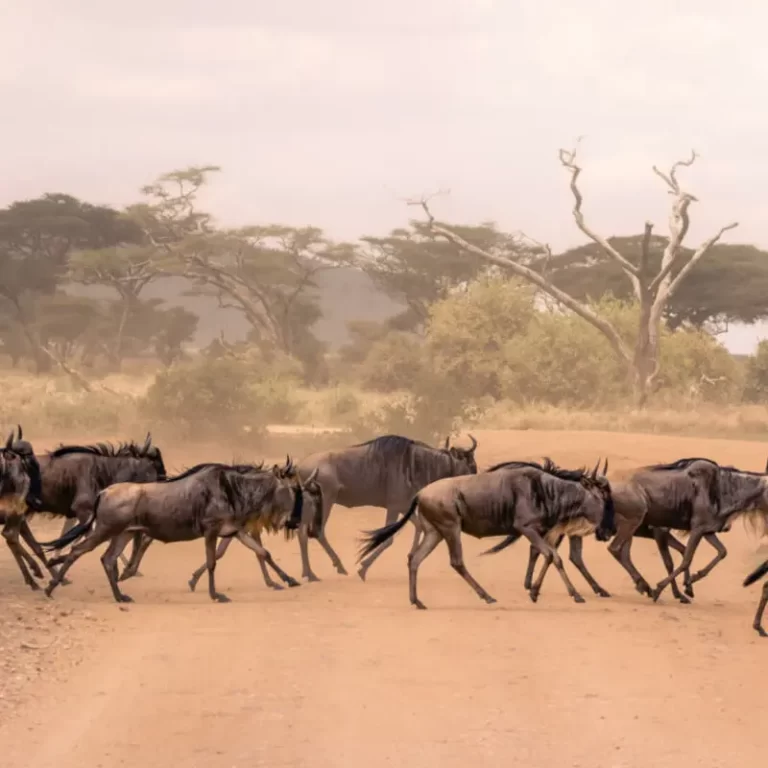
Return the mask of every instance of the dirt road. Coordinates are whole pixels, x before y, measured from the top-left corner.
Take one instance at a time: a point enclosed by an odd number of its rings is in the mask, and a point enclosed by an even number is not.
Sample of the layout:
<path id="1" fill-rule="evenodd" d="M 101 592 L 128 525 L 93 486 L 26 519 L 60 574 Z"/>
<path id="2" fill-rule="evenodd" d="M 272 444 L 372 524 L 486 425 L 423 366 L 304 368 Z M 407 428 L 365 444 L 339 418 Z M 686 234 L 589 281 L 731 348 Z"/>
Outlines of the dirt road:
<path id="1" fill-rule="evenodd" d="M 450 568 L 445 547 L 438 548 L 421 569 L 420 594 L 430 610 L 418 613 L 408 605 L 405 555 L 412 536 L 401 536 L 370 572 L 367 582 L 337 575 L 315 544 L 311 555 L 323 582 L 277 593 L 264 588 L 254 557 L 235 545 L 217 571 L 218 586 L 232 598 L 232 604 L 210 605 L 203 580 L 196 595 L 189 592 L 185 580 L 203 560 L 202 543 L 151 547 L 142 569 L 146 575 L 125 584 L 136 603 L 124 609 L 112 603 L 98 556 L 85 557 L 70 573 L 74 583 L 58 591 L 53 602 L 22 588 L 4 546 L 0 550 L 0 764 L 6 768 L 168 767 L 299 766 L 310 768 L 501 765 L 610 767 L 687 766 L 750 768 L 764 763 L 766 751 L 759 725 L 768 711 L 764 693 L 768 646 L 749 628 L 760 588 L 742 589 L 740 581 L 756 560 L 756 545 L 737 524 L 728 536 L 729 557 L 698 590 L 695 605 L 681 607 L 666 594 L 657 606 L 635 593 L 629 579 L 597 541 L 585 544 L 588 566 L 614 597 L 597 599 L 570 568 L 588 603 L 574 605 L 553 571 L 536 606 L 521 588 L 528 548 L 521 544 L 492 559 L 474 556 L 490 542 L 465 541 L 466 560 L 473 574 L 500 602 L 486 607 Z M 614 471 L 649 461 L 704 454 L 754 470 L 764 466 L 766 449 L 762 444 L 629 435 L 524 432 L 478 434 L 481 465 L 505 458 L 539 458 L 544 452 L 564 464 L 578 464 L 608 454 Z M 358 531 L 382 524 L 383 511 L 334 509 L 328 533 L 351 572 Z M 297 545 L 273 538 L 268 546 L 290 574 L 301 573 Z M 651 542 L 635 543 L 636 564 L 655 581 L 663 572 Z M 59 525 L 43 522 L 37 529 L 55 533 Z M 184 456 L 168 450 L 177 464 Z"/>

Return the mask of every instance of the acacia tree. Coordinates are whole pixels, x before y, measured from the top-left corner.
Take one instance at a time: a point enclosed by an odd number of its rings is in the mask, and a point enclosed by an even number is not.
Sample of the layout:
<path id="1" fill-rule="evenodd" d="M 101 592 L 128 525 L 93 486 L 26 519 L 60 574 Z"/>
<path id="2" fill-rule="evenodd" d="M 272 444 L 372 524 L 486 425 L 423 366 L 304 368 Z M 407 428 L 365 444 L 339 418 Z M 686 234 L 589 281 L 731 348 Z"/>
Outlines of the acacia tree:
<path id="1" fill-rule="evenodd" d="M 735 222 L 725 225 L 692 252 L 684 250 L 683 243 L 690 226 L 689 206 L 698 199 L 681 187 L 677 177 L 678 169 L 692 165 L 697 156 L 693 151 L 689 159 L 675 162 L 666 174 L 653 165 L 653 172 L 664 182 L 673 198 L 669 219 L 670 232 L 657 272 L 650 270 L 649 258 L 654 223 L 646 222 L 637 264 L 633 263 L 606 239 L 587 224 L 582 210 L 583 198 L 578 186 L 578 180 L 582 170 L 577 161 L 577 147 L 572 150 L 559 149 L 560 162 L 570 175 L 570 187 L 574 200 L 572 212 L 577 227 L 611 259 L 619 266 L 630 283 L 640 309 L 636 341 L 632 350 L 609 320 L 601 316 L 589 305 L 556 286 L 544 271 L 538 271 L 507 256 L 480 247 L 468 242 L 453 229 L 435 220 L 425 199 L 410 202 L 422 206 L 432 231 L 486 261 L 502 267 L 535 285 L 545 294 L 576 314 L 600 331 L 624 366 L 632 381 L 637 404 L 643 407 L 659 372 L 659 332 L 664 311 L 671 297 L 701 259 L 720 239 L 725 232 L 739 225 Z M 547 259 L 552 255 L 547 245 L 540 249 Z M 673 278 L 674 267 L 679 269 Z"/>

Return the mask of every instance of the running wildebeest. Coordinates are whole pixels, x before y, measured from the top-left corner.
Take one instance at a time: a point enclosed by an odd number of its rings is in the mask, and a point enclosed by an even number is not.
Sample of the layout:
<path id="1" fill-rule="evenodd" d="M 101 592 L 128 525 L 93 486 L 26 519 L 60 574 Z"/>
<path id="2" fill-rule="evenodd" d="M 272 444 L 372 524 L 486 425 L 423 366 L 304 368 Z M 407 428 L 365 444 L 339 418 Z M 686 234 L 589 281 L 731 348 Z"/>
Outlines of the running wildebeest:
<path id="1" fill-rule="evenodd" d="M 763 584 L 761 596 L 753 622 L 753 627 L 761 637 L 768 637 L 768 632 L 766 632 L 762 625 L 762 619 L 765 609 L 768 604 L 768 579 Z M 744 579 L 743 586 L 745 587 L 749 586 L 768 573 L 768 560 L 766 560 Z"/>
<path id="2" fill-rule="evenodd" d="M 245 534 L 254 540 L 248 545 L 256 555 L 264 581 L 267 587 L 278 590 L 283 588 L 271 578 L 267 566 L 271 567 L 282 581 L 290 587 L 298 587 L 300 583 L 280 569 L 262 543 L 261 530 L 253 529 Z M 322 490 L 316 479 L 316 472 L 301 484 L 304 495 L 304 509 L 311 511 L 313 507 L 322 509 Z M 153 540 L 148 535 L 142 535 L 142 544 L 135 549 L 130 561 L 118 580 L 123 581 L 134 575 L 141 559 Z M 284 467 L 273 466 L 270 471 L 279 479 L 301 481 L 291 458 L 287 457 Z M 234 538 L 226 537 L 221 539 L 216 552 L 216 561 L 223 557 Z M 194 591 L 199 580 L 208 567 L 206 563 L 194 572 L 188 583 L 190 589 Z M 262 530 L 275 533 L 278 529 L 269 520 L 266 520 Z M 262 470 L 263 462 L 254 469 Z M 312 533 L 314 534 L 314 519 L 312 519 Z M 312 503 L 307 505 L 308 498 Z M 247 469 L 252 469 L 246 465 Z"/>
<path id="3" fill-rule="evenodd" d="M 568 536 L 569 542 L 569 559 L 586 580 L 596 595 L 602 597 L 610 597 L 610 593 L 599 584 L 586 567 L 583 558 L 583 539 L 581 535 L 572 534 Z M 527 461 L 515 461 L 505 462 L 494 466 L 486 471 L 491 472 L 501 469 L 519 468 L 529 466 L 548 472 L 554 472 L 562 477 L 566 477 L 569 471 L 557 466 L 550 458 L 544 457 L 543 464 Z M 528 565 L 524 581 L 524 588 L 530 593 L 532 589 L 535 566 L 540 554 L 539 550 L 531 544 L 530 548 Z M 485 555 L 499 552 L 515 542 L 520 537 L 516 534 L 512 534 L 498 544 L 483 553 Z M 553 543 L 553 548 L 557 550 L 565 537 L 565 533 L 561 533 Z M 607 477 L 608 460 L 606 459 L 601 474 Z M 543 575 L 538 582 L 543 582 Z M 579 478 L 574 475 L 574 480 Z"/>
<path id="4" fill-rule="evenodd" d="M 149 433 L 143 445 L 130 442 L 114 446 L 106 443 L 62 446 L 37 458 L 42 476 L 42 494 L 40 507 L 29 511 L 48 514 L 83 523 L 88 520 L 99 492 L 114 482 L 140 482 L 161 480 L 167 477 L 161 450 L 152 444 Z M 3 533 L 10 547 L 20 547 L 18 540 L 20 534 L 53 577 L 53 572 L 43 550 L 32 535 L 25 518 L 21 518 L 9 527 L 7 523 Z M 22 562 L 18 564 L 25 582 L 33 589 L 40 589 Z M 61 536 L 65 536 L 70 526 L 66 522 Z"/>
<path id="5" fill-rule="evenodd" d="M 18 566 L 26 571 L 25 562 L 42 578 L 42 573 L 32 557 L 7 533 L 19 527 L 29 509 L 39 509 L 41 502 L 41 479 L 40 468 L 31 445 L 22 439 L 22 431 L 19 425 L 19 438 L 15 441 L 13 431 L 9 436 L 6 443 L 0 450 L 0 522 L 3 526 L 3 534 Z"/>
<path id="6" fill-rule="evenodd" d="M 299 464 L 299 474 L 305 478 L 318 469 L 318 480 L 323 490 L 324 500 L 321 519 L 316 526 L 318 541 L 330 558 L 338 573 L 346 575 L 346 569 L 326 538 L 325 527 L 334 503 L 349 508 L 370 506 L 386 508 L 386 525 L 391 524 L 407 511 L 412 498 L 422 488 L 438 479 L 478 473 L 475 458 L 477 442 L 470 434 L 471 446 L 468 450 L 452 446 L 448 437 L 441 449 L 399 435 L 386 435 L 340 450 L 317 453 L 304 458 Z M 302 565 L 302 577 L 312 581 L 318 580 L 309 563 L 308 536 L 306 521 L 299 530 Z M 358 574 L 363 581 L 371 565 L 392 543 L 386 538 L 380 547 L 361 563 Z"/>
<path id="7" fill-rule="evenodd" d="M 49 597 L 71 567 L 80 557 L 108 540 L 110 544 L 101 559 L 116 602 L 130 602 L 131 598 L 120 592 L 118 585 L 117 559 L 119 553 L 138 531 L 165 543 L 204 539 L 211 600 L 227 603 L 228 598 L 215 590 L 216 542 L 219 537 L 236 537 L 249 548 L 254 548 L 253 541 L 246 533 L 258 529 L 268 522 L 270 526 L 295 530 L 301 522 L 303 495 L 301 483 L 279 479 L 274 473 L 250 467 L 236 467 L 220 464 L 202 464 L 166 481 L 142 483 L 116 483 L 100 492 L 90 519 L 74 528 L 62 537 L 43 545 L 50 550 L 59 549 L 86 534 L 84 539 L 73 546 L 70 552 L 51 561 L 52 565 L 63 564 L 45 590 Z"/>
<path id="8" fill-rule="evenodd" d="M 665 588 L 690 567 L 698 545 L 703 537 L 719 551 L 713 562 L 691 577 L 692 582 L 704 577 L 724 555 L 720 556 L 720 548 L 724 549 L 715 534 L 723 531 L 734 516 L 758 509 L 764 502 L 768 477 L 762 474 L 724 467 L 709 459 L 689 458 L 666 464 L 660 464 L 639 468 L 626 482 L 613 484 L 613 495 L 616 512 L 617 534 L 609 545 L 609 551 L 632 577 L 638 591 L 657 600 Z M 644 525 L 654 529 L 670 529 L 690 532 L 681 563 L 652 590 L 631 561 L 630 551 L 633 534 Z"/>
<path id="9" fill-rule="evenodd" d="M 417 574 L 419 566 L 444 538 L 448 547 L 451 565 L 484 601 L 491 603 L 496 602 L 468 572 L 463 560 L 461 537 L 462 532 L 477 538 L 513 534 L 526 537 L 545 556 L 545 562 L 553 561 L 574 601 L 585 602 L 566 575 L 561 558 L 550 544 L 560 535 L 596 533 L 600 540 L 608 540 L 614 531 L 613 510 L 610 482 L 598 472 L 599 463 L 592 471 L 548 471 L 532 466 L 510 468 L 474 475 L 445 478 L 432 483 L 416 494 L 406 514 L 401 520 L 366 534 L 359 557 L 364 557 L 398 532 L 418 509 L 423 537 L 415 551 L 408 555 L 410 602 L 418 608 L 426 608 L 417 595 Z M 540 586 L 537 582 L 530 593 L 535 602 Z"/>

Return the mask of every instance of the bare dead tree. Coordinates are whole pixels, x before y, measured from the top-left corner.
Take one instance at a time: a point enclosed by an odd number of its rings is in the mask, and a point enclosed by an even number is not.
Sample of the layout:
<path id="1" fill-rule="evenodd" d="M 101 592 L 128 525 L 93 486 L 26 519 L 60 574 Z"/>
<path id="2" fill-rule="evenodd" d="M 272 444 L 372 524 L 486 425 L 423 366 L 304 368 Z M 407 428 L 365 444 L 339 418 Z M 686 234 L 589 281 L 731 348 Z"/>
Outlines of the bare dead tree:
<path id="1" fill-rule="evenodd" d="M 659 336 L 663 313 L 671 297 L 701 259 L 721 238 L 725 232 L 738 226 L 737 222 L 728 223 L 706 240 L 688 257 L 684 256 L 683 243 L 690 225 L 689 206 L 698 199 L 682 188 L 677 177 L 678 169 L 692 166 L 698 156 L 693 151 L 688 159 L 675 162 L 666 174 L 653 165 L 653 172 L 663 180 L 673 198 L 669 219 L 669 238 L 657 274 L 649 273 L 649 255 L 653 223 L 646 221 L 639 264 L 635 264 L 622 255 L 611 243 L 588 225 L 582 211 L 583 197 L 577 183 L 582 170 L 577 161 L 578 141 L 573 150 L 559 149 L 560 162 L 570 175 L 570 187 L 574 200 L 572 212 L 577 227 L 619 265 L 629 280 L 640 308 L 638 332 L 634 350 L 630 348 L 610 321 L 596 313 L 589 305 L 579 301 L 551 283 L 546 274 L 503 255 L 489 252 L 467 242 L 448 227 L 436 221 L 430 210 L 428 198 L 408 201 L 410 205 L 418 205 L 424 210 L 432 232 L 449 240 L 469 253 L 501 267 L 526 280 L 600 331 L 623 364 L 632 382 L 637 404 L 643 407 L 659 372 Z M 681 258 L 688 258 L 682 265 Z"/>

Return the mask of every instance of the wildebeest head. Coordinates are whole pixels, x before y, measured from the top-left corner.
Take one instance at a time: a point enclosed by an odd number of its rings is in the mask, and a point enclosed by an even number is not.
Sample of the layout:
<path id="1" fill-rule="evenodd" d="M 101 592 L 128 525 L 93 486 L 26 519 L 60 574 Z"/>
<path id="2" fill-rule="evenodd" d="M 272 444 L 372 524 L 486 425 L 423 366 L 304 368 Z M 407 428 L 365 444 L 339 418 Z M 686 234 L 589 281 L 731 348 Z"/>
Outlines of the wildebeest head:
<path id="1" fill-rule="evenodd" d="M 308 533 L 310 537 L 316 538 L 320 532 L 322 527 L 323 509 L 324 501 L 323 496 L 322 485 L 316 480 L 320 469 L 316 467 L 310 475 L 302 484 L 304 495 L 304 505 L 309 504 L 309 518 Z"/>
<path id="2" fill-rule="evenodd" d="M 591 472 L 584 472 L 581 481 L 586 490 L 602 498 L 603 502 L 603 515 L 600 523 L 594 534 L 599 541 L 607 541 L 616 534 L 615 513 L 610 483 L 607 477 L 608 465 L 608 459 L 605 460 L 602 471 L 599 470 L 600 461 L 599 459 Z"/>
<path id="3" fill-rule="evenodd" d="M 447 436 L 442 450 L 449 454 L 454 461 L 458 463 L 460 469 L 462 468 L 466 470 L 466 474 L 477 474 L 477 466 L 475 456 L 475 452 L 477 445 L 476 439 L 470 434 L 468 436 L 472 443 L 471 448 L 465 449 L 450 445 L 450 436 Z M 455 474 L 462 474 L 460 471 Z"/>
<path id="4" fill-rule="evenodd" d="M 42 510 L 42 478 L 40 466 L 31 443 L 23 439 L 23 432 L 21 426 L 17 425 L 17 435 L 14 440 L 13 431 L 9 437 L 10 449 L 21 458 L 25 470 L 29 478 L 29 487 L 26 498 L 27 505 L 33 510 Z"/>
<path id="5" fill-rule="evenodd" d="M 13 432 L 11 432 L 6 443 L 0 450 L 0 498 L 5 503 L 10 502 L 15 512 L 23 513 L 32 495 L 30 491 L 32 480 L 27 459 L 13 449 Z M 39 481 L 39 466 L 38 469 L 38 483 Z"/>
<path id="6" fill-rule="evenodd" d="M 157 479 L 161 481 L 167 479 L 167 472 L 164 463 L 161 450 L 157 446 L 152 444 L 151 439 L 151 434 L 147 433 L 144 445 L 142 446 L 141 453 L 151 461 L 157 473 Z"/>

